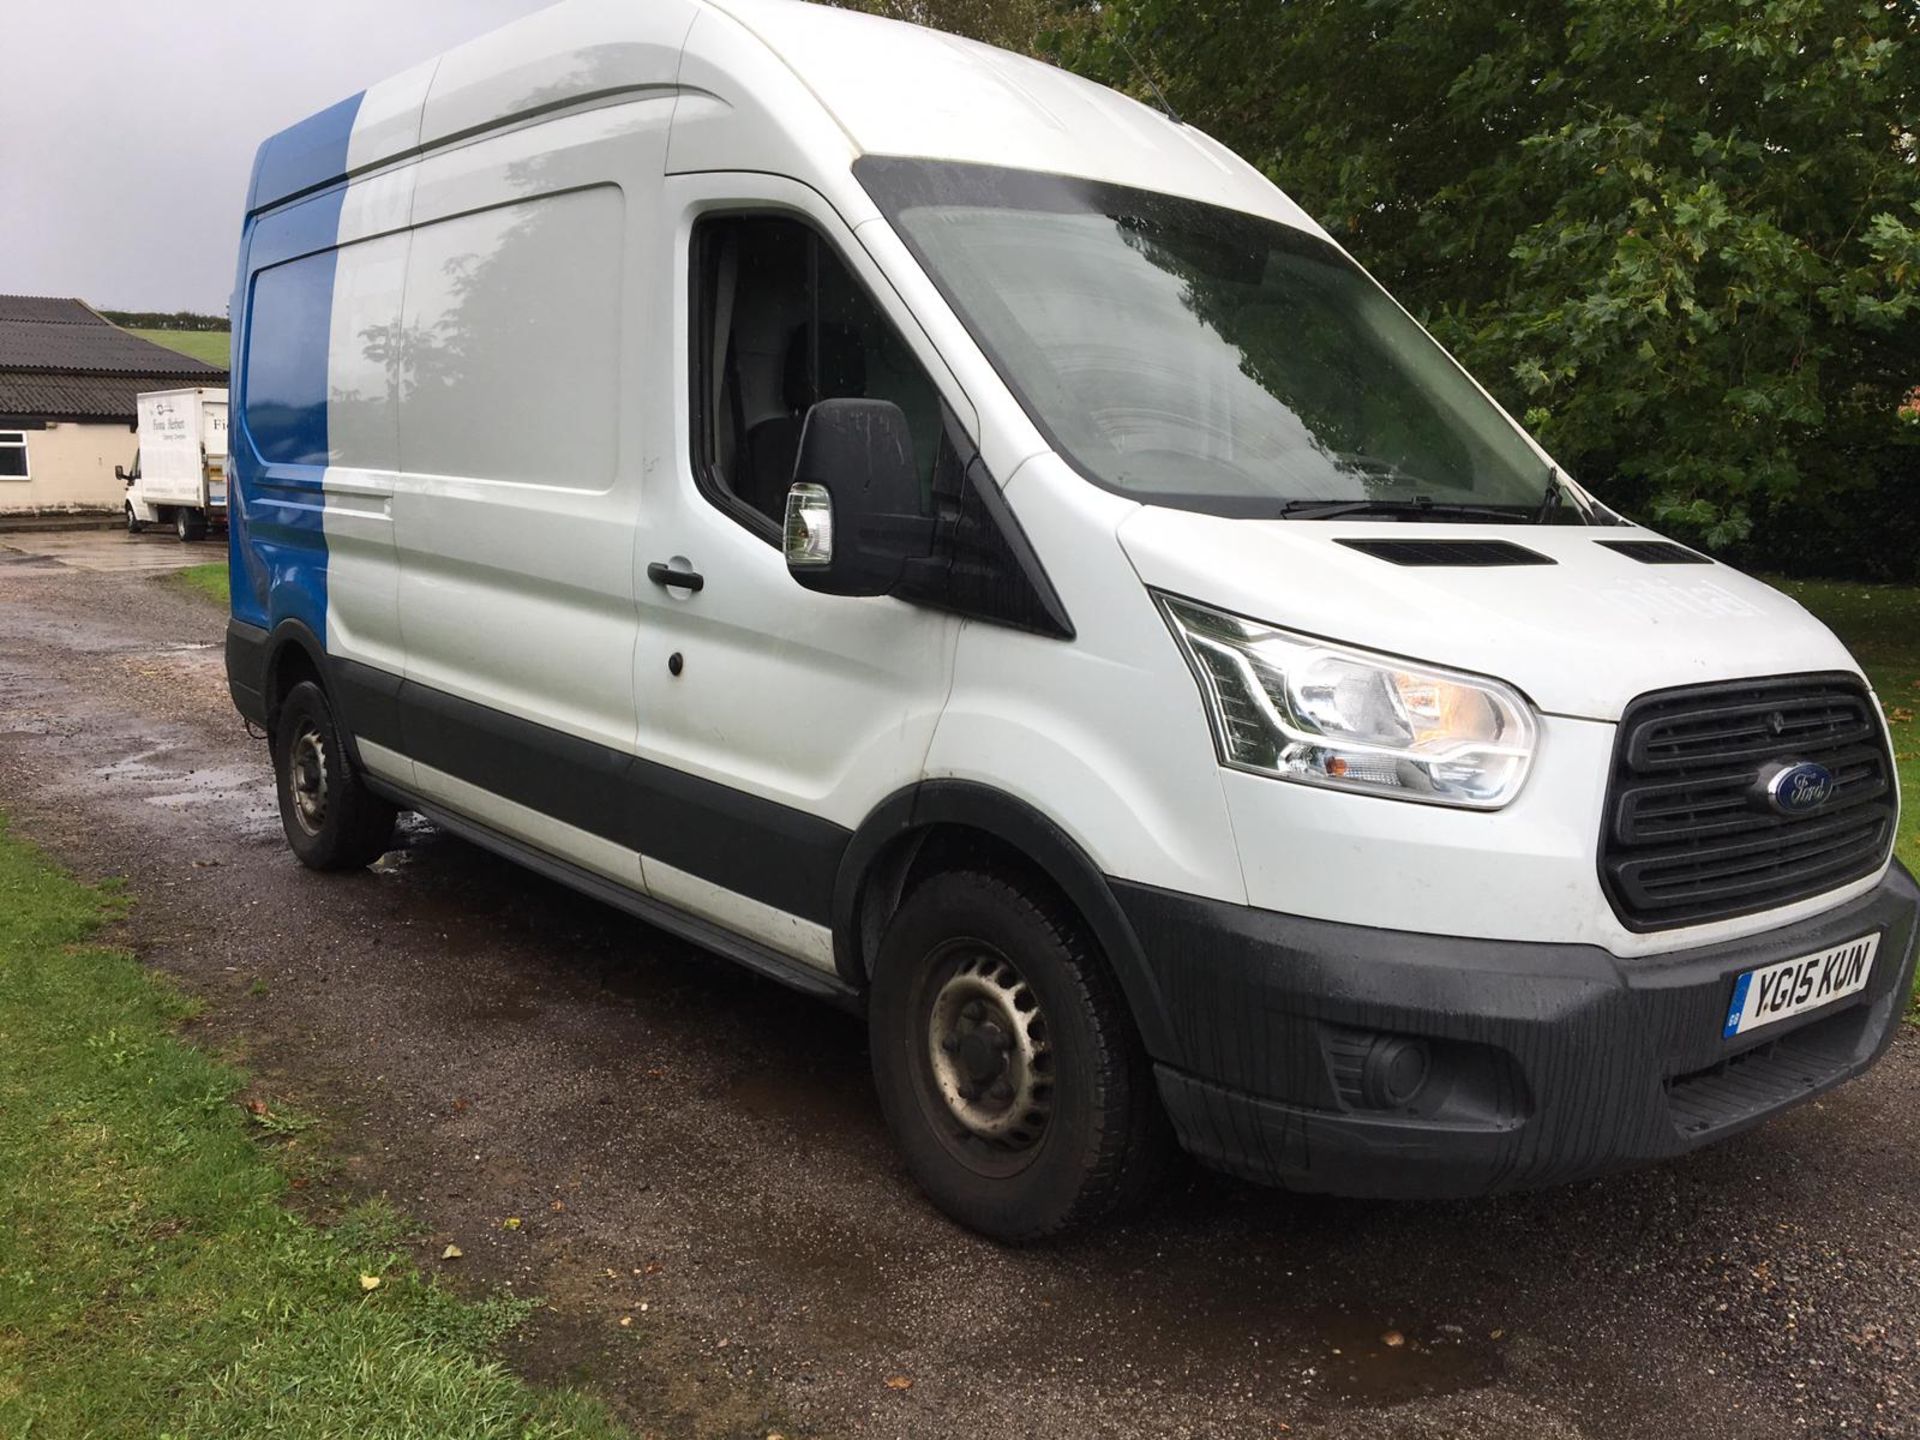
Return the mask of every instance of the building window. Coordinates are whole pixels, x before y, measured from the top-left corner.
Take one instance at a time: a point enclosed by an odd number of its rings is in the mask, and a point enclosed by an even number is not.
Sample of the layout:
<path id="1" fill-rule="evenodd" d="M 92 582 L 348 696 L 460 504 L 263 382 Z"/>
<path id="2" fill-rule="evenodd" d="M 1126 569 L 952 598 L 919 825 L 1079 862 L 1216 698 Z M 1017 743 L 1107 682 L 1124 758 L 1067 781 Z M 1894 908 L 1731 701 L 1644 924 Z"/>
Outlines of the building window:
<path id="1" fill-rule="evenodd" d="M 30 478 L 25 432 L 18 430 L 0 430 L 0 480 L 15 479 L 24 480 Z"/>

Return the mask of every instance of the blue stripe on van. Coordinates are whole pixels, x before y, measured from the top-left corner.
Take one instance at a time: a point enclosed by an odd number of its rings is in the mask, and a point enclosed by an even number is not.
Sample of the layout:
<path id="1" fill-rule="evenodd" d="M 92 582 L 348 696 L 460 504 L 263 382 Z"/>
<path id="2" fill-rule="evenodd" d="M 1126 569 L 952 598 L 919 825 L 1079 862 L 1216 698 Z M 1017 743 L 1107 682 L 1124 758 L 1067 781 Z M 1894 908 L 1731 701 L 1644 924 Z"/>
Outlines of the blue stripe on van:
<path id="1" fill-rule="evenodd" d="M 258 150 L 249 192 L 247 208 L 249 215 L 288 197 L 341 177 L 346 169 L 347 143 L 364 96 L 364 90 L 271 136 Z"/>
<path id="2" fill-rule="evenodd" d="M 231 389 L 230 573 L 233 616 L 268 630 L 288 619 L 299 619 L 324 641 L 326 635 L 327 581 L 323 478 L 328 458 L 328 355 L 339 218 L 346 190 L 344 181 L 285 208 L 251 216 L 243 233 Z M 361 97 L 357 95 L 266 141 L 256 159 L 249 211 L 281 196 L 341 178 Z"/>

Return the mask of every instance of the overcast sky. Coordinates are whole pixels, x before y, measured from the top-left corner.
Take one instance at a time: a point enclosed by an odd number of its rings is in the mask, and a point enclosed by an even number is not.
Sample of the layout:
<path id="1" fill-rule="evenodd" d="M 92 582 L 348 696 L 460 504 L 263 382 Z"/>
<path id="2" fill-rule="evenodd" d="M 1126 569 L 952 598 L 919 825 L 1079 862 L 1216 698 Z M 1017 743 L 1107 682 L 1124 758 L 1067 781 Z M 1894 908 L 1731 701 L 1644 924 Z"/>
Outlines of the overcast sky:
<path id="1" fill-rule="evenodd" d="M 241 213 L 254 150 L 264 137 L 389 75 L 546 4 L 551 0 L 7 0 L 5 78 L 0 83 L 0 174 L 6 200 L 0 231 L 0 292 L 76 296 L 107 309 L 224 311 L 233 280 Z"/>

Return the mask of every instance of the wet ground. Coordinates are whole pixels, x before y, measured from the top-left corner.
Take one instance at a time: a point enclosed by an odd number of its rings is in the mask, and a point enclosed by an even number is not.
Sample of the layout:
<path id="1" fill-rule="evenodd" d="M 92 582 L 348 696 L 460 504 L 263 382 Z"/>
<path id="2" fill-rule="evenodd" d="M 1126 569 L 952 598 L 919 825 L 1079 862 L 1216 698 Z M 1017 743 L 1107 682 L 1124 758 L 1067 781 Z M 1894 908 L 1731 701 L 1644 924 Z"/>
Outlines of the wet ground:
<path id="1" fill-rule="evenodd" d="M 550 1300 L 513 1358 L 534 1375 L 589 1382 L 653 1434 L 943 1436 L 1715 1437 L 1920 1434 L 1920 1036 L 1905 1034 L 1875 1073 L 1755 1133 L 1677 1164 L 1569 1189 L 1471 1204 L 1383 1205 L 1294 1198 L 1189 1172 L 1143 1218 L 1059 1249 L 1007 1252 L 957 1230 L 920 1202 L 890 1151 L 869 1089 L 861 1026 L 416 822 L 374 870 L 342 878 L 303 872 L 280 841 L 264 746 L 247 738 L 224 694 L 218 609 L 144 571 L 160 558 L 219 559 L 218 546 L 108 535 L 0 538 L 0 804 L 23 832 L 87 875 L 125 875 L 137 900 L 126 938 L 146 960 L 212 1000 L 197 1039 L 242 1058 L 264 1089 L 326 1117 L 350 1185 L 387 1192 L 424 1223 L 423 1262 L 457 1241 L 456 1274 Z"/>
<path id="2" fill-rule="evenodd" d="M 170 526 L 154 526 L 135 538 L 118 529 L 0 531 L 0 564 L 47 566 L 55 564 L 96 573 L 163 573 L 188 566 L 225 561 L 225 533 L 216 531 L 209 539 L 197 542 L 180 542 Z"/>

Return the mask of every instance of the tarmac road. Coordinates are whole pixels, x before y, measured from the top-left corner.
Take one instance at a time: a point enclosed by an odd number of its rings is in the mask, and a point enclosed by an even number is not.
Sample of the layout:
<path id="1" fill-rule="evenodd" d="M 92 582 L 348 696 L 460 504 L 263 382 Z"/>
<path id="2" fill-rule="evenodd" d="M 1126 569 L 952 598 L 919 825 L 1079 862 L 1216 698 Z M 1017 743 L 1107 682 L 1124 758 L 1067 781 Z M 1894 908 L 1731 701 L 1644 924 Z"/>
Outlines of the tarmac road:
<path id="1" fill-rule="evenodd" d="M 124 875 L 136 900 L 126 943 L 211 1002 L 194 1039 L 241 1055 L 261 1089 L 327 1116 L 351 1188 L 386 1191 L 427 1226 L 423 1264 L 457 1240 L 461 1275 L 550 1300 L 512 1357 L 533 1375 L 591 1383 L 649 1432 L 679 1435 L 1047 1436 L 1698 1437 L 1920 1434 L 1920 1035 L 1905 1033 L 1875 1073 L 1756 1132 L 1676 1164 L 1573 1188 L 1477 1203 L 1394 1205 L 1300 1199 L 1192 1173 L 1147 1216 L 1059 1249 L 1004 1251 L 955 1229 L 920 1201 L 889 1149 L 869 1087 L 861 1026 L 414 821 L 397 849 L 366 874 L 325 878 L 300 869 L 281 842 L 264 746 L 246 736 L 224 693 L 219 610 L 148 573 L 168 562 L 219 559 L 220 548 L 105 533 L 87 537 L 0 536 L 0 804 L 24 833 L 87 876 Z"/>

